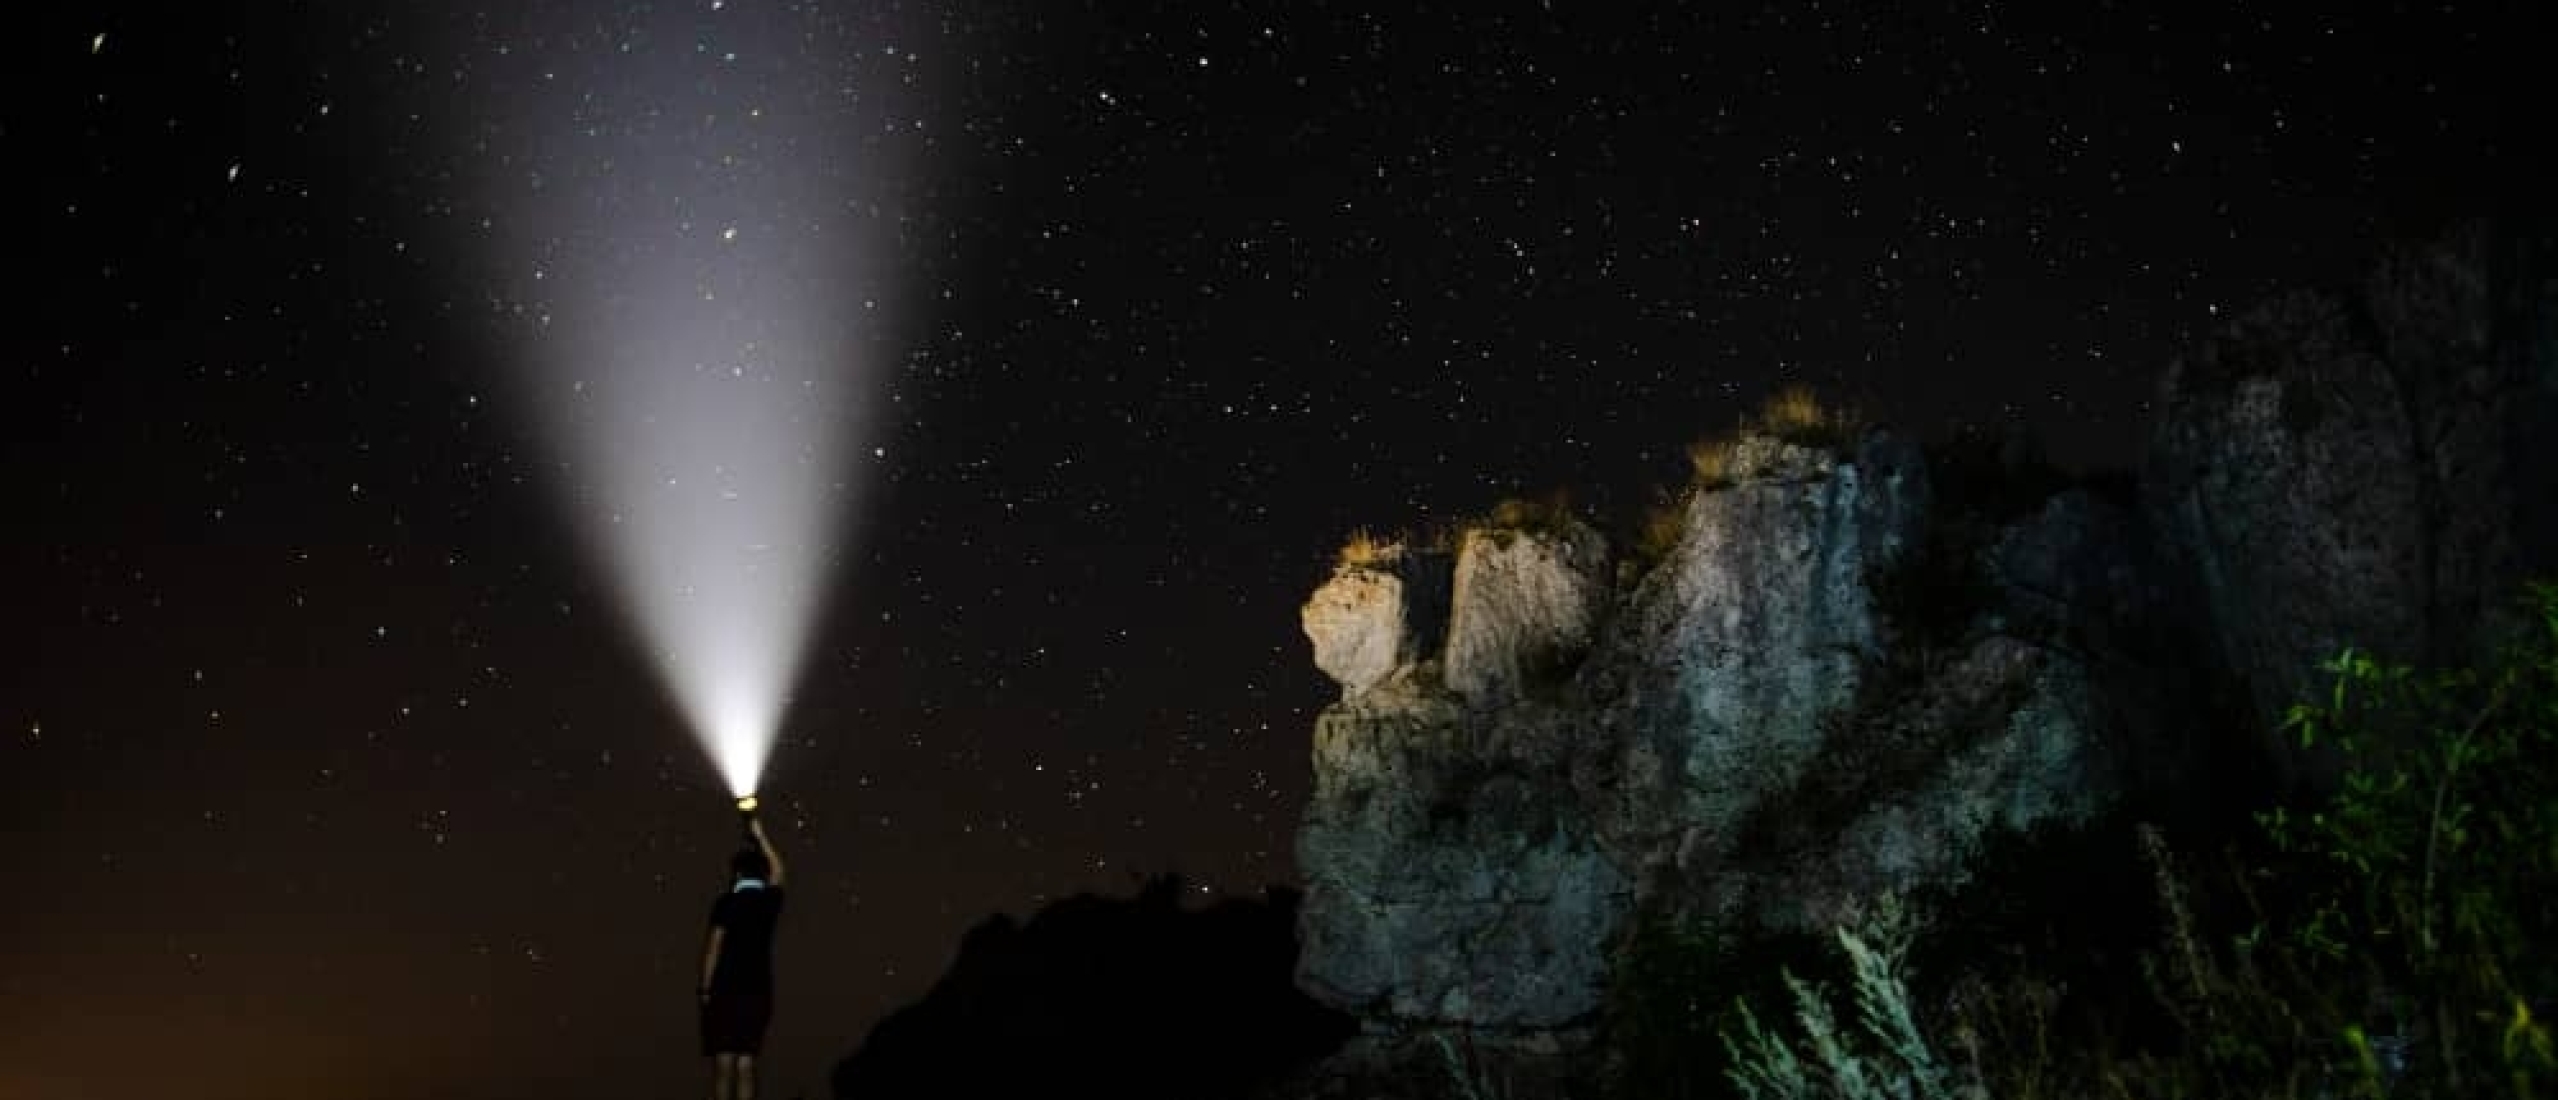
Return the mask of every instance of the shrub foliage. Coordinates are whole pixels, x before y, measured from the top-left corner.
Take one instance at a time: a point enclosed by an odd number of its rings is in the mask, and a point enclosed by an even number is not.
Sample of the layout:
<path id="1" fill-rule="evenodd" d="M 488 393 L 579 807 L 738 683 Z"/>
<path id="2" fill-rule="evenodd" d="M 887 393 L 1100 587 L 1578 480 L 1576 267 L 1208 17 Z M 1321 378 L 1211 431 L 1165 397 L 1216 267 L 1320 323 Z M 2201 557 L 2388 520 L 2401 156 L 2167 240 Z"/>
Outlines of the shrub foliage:
<path id="1" fill-rule="evenodd" d="M 1905 962 L 1918 924 L 1891 904 L 1835 935 L 1848 983 L 1843 995 L 1777 966 L 1762 953 L 1666 922 L 1648 926 L 1620 953 L 1613 1033 L 1619 1094 L 1785 1098 L 2269 1098 L 2424 1097 L 2517 1100 L 2558 1095 L 2558 1047 L 2547 1023 L 2558 991 L 2558 705 L 2558 584 L 2528 588 L 2521 631 L 2472 668 L 2418 669 L 2350 650 L 2328 663 L 2330 690 L 2290 709 L 2285 726 L 2307 747 L 2336 754 L 2342 778 L 2333 792 L 2257 814 L 2262 836 L 2228 846 L 2220 869 L 2200 874 L 2179 860 L 2164 832 L 2142 826 L 2120 871 L 2150 876 L 2159 933 L 2140 961 L 2141 989 L 2069 989 L 2064 958 L 2030 958 L 1998 975 L 1963 967 L 1937 989 L 1916 988 Z M 1703 1024 L 1718 1038 L 1709 1050 L 1695 1040 Z M 1710 998 L 1733 1007 L 1702 1012 Z"/>

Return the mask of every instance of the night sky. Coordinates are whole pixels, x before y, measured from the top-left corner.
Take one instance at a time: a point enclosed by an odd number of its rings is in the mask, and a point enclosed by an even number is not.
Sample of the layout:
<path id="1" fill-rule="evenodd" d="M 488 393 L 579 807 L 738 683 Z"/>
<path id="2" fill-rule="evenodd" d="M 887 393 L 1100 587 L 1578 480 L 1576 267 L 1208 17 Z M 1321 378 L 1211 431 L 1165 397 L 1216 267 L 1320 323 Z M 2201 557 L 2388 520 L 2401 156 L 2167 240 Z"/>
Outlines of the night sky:
<path id="1" fill-rule="evenodd" d="M 813 1094 L 873 1021 L 926 988 L 976 919 L 1177 869 L 1213 896 L 1288 882 L 1313 717 L 1333 690 L 1312 667 L 1295 612 L 1349 529 L 1412 526 L 1557 488 L 1617 524 L 1685 475 L 1683 450 L 1784 384 L 1809 383 L 1923 435 L 2023 427 L 2076 466 L 2127 460 L 2159 367 L 2226 313 L 2279 288 L 2352 279 L 2377 241 L 2539 194 L 2548 90 L 2514 14 L 2343 4 L 2312 22 L 2268 9 L 1962 5 L 1877 16 L 1829 5 L 1356 8 L 1316 3 L 778 5 L 762 0 L 656 5 L 93 5 L 17 28 L 0 133 L 15 229 L 5 372 L 7 689 L 0 696 L 0 1097 L 695 1095 L 691 994 L 703 917 L 736 829 L 723 791 L 569 505 L 588 489 L 525 379 L 613 372 L 645 310 L 561 323 L 600 287 L 708 277 L 646 244 L 743 228 L 745 298 L 833 332 L 813 367 L 843 438 L 818 478 L 841 523 L 767 788 L 776 837 L 795 864 L 766 1094 Z M 701 165 L 664 149 L 736 132 L 747 186 L 688 226 L 663 194 Z M 790 120 L 786 141 L 730 130 L 762 103 Z M 628 202 L 579 205 L 609 156 Z M 788 241 L 844 246 L 801 268 Z"/>

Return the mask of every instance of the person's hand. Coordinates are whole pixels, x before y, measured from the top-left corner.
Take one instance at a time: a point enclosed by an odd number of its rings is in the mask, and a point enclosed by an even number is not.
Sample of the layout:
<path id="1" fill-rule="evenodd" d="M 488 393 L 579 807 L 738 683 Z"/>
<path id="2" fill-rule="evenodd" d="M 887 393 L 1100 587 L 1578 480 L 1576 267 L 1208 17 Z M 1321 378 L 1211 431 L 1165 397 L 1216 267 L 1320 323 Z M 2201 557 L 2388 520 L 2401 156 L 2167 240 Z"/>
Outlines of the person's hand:
<path id="1" fill-rule="evenodd" d="M 748 817 L 748 828 L 752 836 L 760 841 L 765 839 L 765 827 L 759 815 Z"/>

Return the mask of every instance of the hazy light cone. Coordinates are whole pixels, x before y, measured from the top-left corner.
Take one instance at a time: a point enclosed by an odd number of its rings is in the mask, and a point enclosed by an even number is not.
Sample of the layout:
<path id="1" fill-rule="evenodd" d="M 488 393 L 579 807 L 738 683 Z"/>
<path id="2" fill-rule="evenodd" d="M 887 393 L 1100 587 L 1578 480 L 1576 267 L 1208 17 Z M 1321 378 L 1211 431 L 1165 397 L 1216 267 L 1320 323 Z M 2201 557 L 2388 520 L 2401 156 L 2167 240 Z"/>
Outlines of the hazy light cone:
<path id="1" fill-rule="evenodd" d="M 494 12 L 487 39 L 559 40 L 563 48 L 488 54 L 471 82 L 511 124 L 494 132 L 504 155 L 473 158 L 504 170 L 487 177 L 493 301 L 524 325 L 519 397 L 553 451 L 543 477 L 563 491 L 587 550 L 610 578 L 615 602 L 732 794 L 744 796 L 758 785 L 862 482 L 856 456 L 892 309 L 893 182 L 905 168 L 902 145 L 879 136 L 921 131 L 901 92 L 914 76 L 895 14 L 730 4 L 641 7 L 617 13 L 610 38 L 589 41 L 590 25 L 538 6 Z"/>
<path id="2" fill-rule="evenodd" d="M 734 315 L 693 318 L 681 331 L 666 332 L 641 311 L 607 310 L 596 339 L 613 346 L 619 366 L 610 379 L 583 387 L 587 400 L 559 424 L 601 497 L 580 509 L 590 540 L 614 579 L 623 606 L 733 795 L 755 790 L 818 606 L 843 494 L 826 475 L 841 459 L 848 383 L 802 366 L 798 386 L 776 377 L 780 362 L 823 362 L 824 338 L 798 335 L 785 318 L 759 323 Z M 754 347 L 763 362 L 704 370 L 732 345 Z M 652 296 L 664 313 L 685 313 L 680 297 Z"/>

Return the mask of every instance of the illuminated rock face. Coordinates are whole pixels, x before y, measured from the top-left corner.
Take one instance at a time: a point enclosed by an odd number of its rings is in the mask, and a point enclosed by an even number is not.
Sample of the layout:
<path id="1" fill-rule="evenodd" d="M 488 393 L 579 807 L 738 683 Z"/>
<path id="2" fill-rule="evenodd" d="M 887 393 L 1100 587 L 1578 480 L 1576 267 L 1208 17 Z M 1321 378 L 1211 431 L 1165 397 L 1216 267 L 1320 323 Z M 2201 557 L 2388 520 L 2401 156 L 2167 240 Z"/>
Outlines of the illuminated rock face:
<path id="1" fill-rule="evenodd" d="M 1435 1058 L 1410 1038 L 1448 1028 L 1509 1051 L 1573 1052 L 1588 1038 L 1608 995 L 1613 956 L 1640 913 L 1660 913 L 1738 932 L 1817 930 L 1880 892 L 1961 881 L 1990 833 L 2088 817 L 2115 795 L 2122 775 L 2108 747 L 2152 721 L 2070 654 L 2120 642 L 2155 585 L 2145 564 L 2128 553 L 2130 514 L 2078 493 L 1971 538 L 1955 551 L 1985 579 L 1984 593 L 1926 631 L 1906 594 L 1937 519 L 1924 459 L 1912 445 L 1877 436 L 1844 451 L 1747 438 L 1734 449 L 1731 484 L 1692 495 L 1667 555 L 1642 576 L 1618 584 L 1602 538 L 1573 521 L 1461 533 L 1442 638 L 1401 610 L 1397 667 L 1363 664 L 1315 725 L 1314 779 L 1297 847 L 1309 889 L 1300 916 L 1299 987 L 1363 1019 L 1372 1035 L 1345 1059 Z M 1318 653 L 1347 633 L 1344 594 L 1374 591 L 1337 574 L 1306 610 Z M 1383 638 L 1391 616 L 1371 610 L 1366 633 Z M 1322 667 L 1340 677 L 1352 664 L 1327 656 Z"/>
<path id="2" fill-rule="evenodd" d="M 1300 835 L 1299 851 L 1323 903 L 1301 912 L 1299 985 L 1320 999 L 1377 1020 L 1460 1022 L 1522 1033 L 1568 1027 L 1587 1015 L 1603 988 L 1609 934 L 1624 921 L 1631 886 L 1603 852 L 1567 789 L 1472 740 L 1492 731 L 1442 694 L 1396 688 L 1332 708 L 1317 721 L 1319 794 Z"/>
<path id="3" fill-rule="evenodd" d="M 1889 654 L 1875 583 L 1912 550 L 1928 518 L 1926 474 L 1913 447 L 1875 438 L 1848 455 L 1754 438 L 1735 449 L 1734 484 L 1690 499 L 1675 547 L 1637 586 L 1614 588 L 1603 539 L 1575 521 L 1467 531 L 1458 538 L 1446 631 L 1434 648 L 1408 599 L 1387 610 L 1389 587 L 1344 569 L 1307 606 L 1319 664 L 1343 683 L 1346 697 L 1317 719 L 1314 791 L 1298 841 L 1309 890 L 1301 916 L 1300 986 L 1386 1032 L 1458 1025 L 1485 1042 L 1571 1047 L 1604 1003 L 1610 955 L 1644 905 L 1753 925 L 1806 926 L 1876 890 L 1950 879 L 1986 830 L 2084 814 L 2107 790 L 2087 741 L 2089 697 L 2074 677 L 2016 643 L 1969 652 L 1943 682 L 1876 709 L 1898 726 L 1878 731 L 1847 720 Z M 1852 791 L 1804 837 L 1775 837 L 1755 850 L 1742 843 L 1756 817 L 1813 786 Z M 1865 792 L 1858 777 L 1829 775 L 1885 749 L 1912 759 L 1889 790 Z"/>
<path id="4" fill-rule="evenodd" d="M 1607 680 L 1592 693 L 1612 735 L 1602 756 L 1610 770 L 1642 781 L 1592 786 L 1602 816 L 1626 852 L 1649 865 L 1685 873 L 1717 866 L 1763 798 L 1793 787 L 1825 745 L 1832 719 L 1847 708 L 1884 652 L 1883 631 L 1869 584 L 1916 542 L 1926 515 L 1927 483 L 1914 448 L 1879 440 L 1846 462 L 1824 451 L 1749 438 L 1735 449 L 1736 485 L 1691 499 L 1676 546 L 1633 596 L 1596 669 Z"/>
<path id="5" fill-rule="evenodd" d="M 1452 569 L 1455 604 L 1436 600 L 1436 623 L 1413 619 L 1435 591 L 1429 559 L 1395 555 L 1391 584 L 1374 569 L 1344 566 L 1309 602 L 1303 616 L 1321 667 L 1343 684 L 1345 698 L 1317 719 L 1316 793 L 1298 844 L 1314 885 L 1301 919 L 1300 985 L 1322 999 L 1382 1019 L 1484 1022 L 1522 1034 L 1565 1028 L 1587 1015 L 1602 987 L 1609 934 L 1624 918 L 1632 887 L 1602 851 L 1571 790 L 1509 745 L 1531 705 L 1492 706 L 1556 685 L 1587 648 L 1604 602 L 1605 541 L 1576 522 L 1552 531 L 1472 531 L 1460 537 Z M 1371 657 L 1392 647 L 1397 665 L 1380 669 Z"/>
<path id="6" fill-rule="evenodd" d="M 1511 700 L 1541 681 L 1552 681 L 1587 654 L 1609 597 L 1607 547 L 1602 536 L 1575 521 L 1556 530 L 1540 532 L 1479 528 L 1464 532 L 1457 552 L 1442 680 L 1450 690 L 1479 706 Z"/>
<path id="7" fill-rule="evenodd" d="M 1374 561 L 1342 564 L 1301 610 L 1301 623 L 1312 645 L 1316 666 L 1342 686 L 1346 698 L 1355 698 L 1397 671 L 1431 658 L 1446 614 L 1449 569 L 1447 555 L 1396 546 Z"/>

